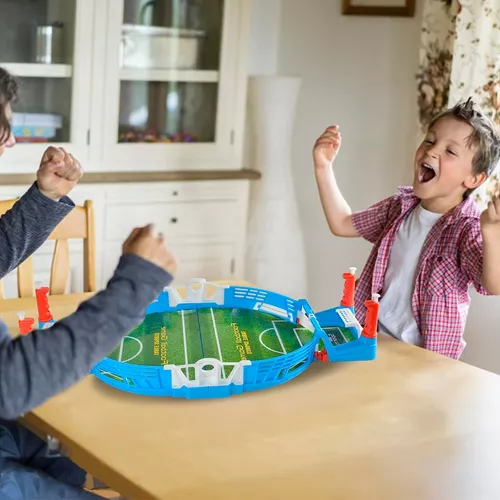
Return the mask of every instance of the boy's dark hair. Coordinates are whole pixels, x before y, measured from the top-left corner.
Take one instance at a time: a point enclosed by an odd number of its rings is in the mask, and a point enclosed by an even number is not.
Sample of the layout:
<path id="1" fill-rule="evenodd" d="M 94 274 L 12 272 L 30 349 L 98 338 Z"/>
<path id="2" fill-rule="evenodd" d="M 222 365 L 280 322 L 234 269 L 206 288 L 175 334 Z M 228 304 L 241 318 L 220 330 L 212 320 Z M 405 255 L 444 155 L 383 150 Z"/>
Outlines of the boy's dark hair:
<path id="1" fill-rule="evenodd" d="M 477 150 L 472 162 L 473 170 L 475 174 L 485 173 L 487 178 L 491 175 L 500 160 L 500 131 L 497 125 L 476 105 L 470 96 L 466 101 L 461 101 L 451 108 L 442 112 L 433 119 L 429 125 L 429 129 L 439 120 L 446 117 L 452 117 L 464 122 L 471 126 L 473 131 L 469 138 L 469 146 L 476 146 Z M 464 197 L 469 196 L 473 190 L 467 190 Z"/>
<path id="2" fill-rule="evenodd" d="M 0 67 L 0 144 L 6 141 L 10 135 L 11 131 L 11 125 L 7 116 L 6 108 L 10 104 L 16 101 L 18 93 L 19 85 L 16 79 L 7 71 Z"/>

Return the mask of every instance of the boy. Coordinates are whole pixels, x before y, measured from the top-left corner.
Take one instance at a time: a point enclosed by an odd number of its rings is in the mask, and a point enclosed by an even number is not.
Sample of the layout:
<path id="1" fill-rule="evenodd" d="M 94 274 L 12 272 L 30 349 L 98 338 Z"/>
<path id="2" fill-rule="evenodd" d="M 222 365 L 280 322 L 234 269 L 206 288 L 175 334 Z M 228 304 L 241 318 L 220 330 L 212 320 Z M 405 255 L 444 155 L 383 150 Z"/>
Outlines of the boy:
<path id="1" fill-rule="evenodd" d="M 0 320 L 0 499 L 88 499 L 97 497 L 83 491 L 86 473 L 66 458 L 48 458 L 46 444 L 12 420 L 70 386 L 87 374 L 93 365 L 108 354 L 129 331 L 143 320 L 146 308 L 172 279 L 176 264 L 161 235 L 155 235 L 151 226 L 135 229 L 123 245 L 123 254 L 114 275 L 105 289 L 80 306 L 74 314 L 58 322 L 49 329 L 12 339 L 5 326 Z M 0 278 L 16 267 L 42 244 L 58 224 L 75 206 L 67 196 L 83 174 L 79 162 L 62 149 L 48 148 L 42 159 L 35 183 L 10 211 L 0 218 Z M 10 129 L 11 104 L 16 98 L 17 84 L 10 74 L 0 68 L 0 154 L 16 144 Z"/>
<path id="2" fill-rule="evenodd" d="M 500 134 L 494 123 L 469 99 L 444 112 L 432 121 L 425 138 L 415 154 L 413 187 L 400 188 L 397 194 L 365 210 L 353 213 L 338 188 L 331 166 L 340 148 L 341 138 L 336 126 L 328 128 L 316 142 L 313 152 L 316 179 L 324 212 L 332 234 L 344 237 L 363 237 L 374 245 L 356 288 L 355 307 L 358 316 L 363 323 L 365 315 L 364 301 L 374 293 L 381 293 L 379 330 L 401 340 L 458 359 L 464 348 L 463 333 L 470 303 L 468 287 L 472 284 L 480 294 L 500 295 L 500 201 L 496 196 L 482 215 L 469 194 L 487 179 L 500 159 Z"/>

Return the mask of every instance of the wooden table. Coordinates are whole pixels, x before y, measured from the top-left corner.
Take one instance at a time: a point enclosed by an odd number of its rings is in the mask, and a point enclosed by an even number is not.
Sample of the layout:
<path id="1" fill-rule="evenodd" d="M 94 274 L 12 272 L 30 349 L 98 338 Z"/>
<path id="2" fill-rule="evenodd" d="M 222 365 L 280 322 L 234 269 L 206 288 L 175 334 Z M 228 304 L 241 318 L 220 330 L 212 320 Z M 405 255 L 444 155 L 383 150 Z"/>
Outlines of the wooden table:
<path id="1" fill-rule="evenodd" d="M 297 379 L 275 389 L 219 400 L 189 401 L 134 396 L 113 389 L 90 377 L 35 410 L 24 418 L 30 427 L 58 438 L 76 462 L 128 498 L 140 500 L 157 499 L 257 499 L 428 500 L 492 500 L 500 498 L 500 380 L 498 376 L 387 338 L 381 338 L 376 362 L 342 364 L 316 364 Z M 0 315 L 12 329 L 16 329 L 15 311 L 19 309 L 34 313 L 34 300 L 0 301 Z M 50 298 L 55 318 L 71 313 L 85 295 Z"/>

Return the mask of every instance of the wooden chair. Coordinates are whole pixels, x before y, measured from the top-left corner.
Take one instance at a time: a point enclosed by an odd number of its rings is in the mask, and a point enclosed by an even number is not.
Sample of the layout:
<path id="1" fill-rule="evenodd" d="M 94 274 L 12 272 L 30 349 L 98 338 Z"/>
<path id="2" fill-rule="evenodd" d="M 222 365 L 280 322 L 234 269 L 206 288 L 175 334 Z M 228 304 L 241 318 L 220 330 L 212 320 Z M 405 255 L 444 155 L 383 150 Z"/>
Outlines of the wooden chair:
<path id="1" fill-rule="evenodd" d="M 52 258 L 50 282 L 50 295 L 65 295 L 70 269 L 69 239 L 83 239 L 83 280 L 84 292 L 92 292 L 96 291 L 95 270 L 95 235 L 93 201 L 87 200 L 83 206 L 76 206 L 61 223 L 57 226 L 48 239 L 55 240 L 54 252 Z M 34 277 L 32 258 L 28 257 L 17 269 L 18 293 L 19 298 L 35 296 Z M 17 200 L 0 201 L 0 217 L 13 207 Z M 2 284 L 0 280 L 0 298 L 4 298 Z"/>
<path id="2" fill-rule="evenodd" d="M 91 474 L 87 473 L 86 480 L 84 485 L 84 489 L 100 497 L 109 499 L 118 500 L 123 500 L 120 494 L 110 488 L 104 483 L 95 478 Z"/>

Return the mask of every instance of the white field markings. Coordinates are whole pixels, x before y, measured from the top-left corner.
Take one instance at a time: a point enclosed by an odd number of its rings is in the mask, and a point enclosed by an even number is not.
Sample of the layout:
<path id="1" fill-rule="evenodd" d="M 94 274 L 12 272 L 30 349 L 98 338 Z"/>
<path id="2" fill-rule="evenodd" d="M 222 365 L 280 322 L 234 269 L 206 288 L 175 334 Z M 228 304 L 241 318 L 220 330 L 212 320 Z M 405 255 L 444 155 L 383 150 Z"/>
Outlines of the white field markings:
<path id="1" fill-rule="evenodd" d="M 326 327 L 322 330 L 326 333 L 331 332 L 335 332 L 335 331 L 341 334 L 343 339 L 344 339 L 344 342 L 348 342 L 342 331 L 342 329 L 338 327 Z M 294 331 L 297 337 L 301 343 L 301 345 L 303 345 L 298 336 L 297 331 L 310 331 L 305 328 L 299 327 L 301 328 L 295 328 Z"/>
<path id="2" fill-rule="evenodd" d="M 185 363 L 186 376 L 188 376 L 187 374 L 189 362 L 188 355 L 187 338 L 186 329 L 184 309 L 179 312 L 181 316 L 183 336 Z M 223 362 L 222 355 L 219 337 L 216 323 L 213 310 L 214 309 L 210 308 L 211 315 L 215 337 L 217 345 L 220 360 L 222 364 Z M 221 375 L 224 376 L 224 373 Z"/>
<path id="3" fill-rule="evenodd" d="M 210 308 L 210 311 L 213 325 L 216 342 L 220 361 L 223 365 L 224 362 L 222 356 L 220 341 L 219 339 L 217 327 L 214 315 L 214 311 L 213 308 Z M 223 369 L 222 371 L 222 377 L 226 376 L 225 375 Z"/>
<path id="4" fill-rule="evenodd" d="M 118 361 L 121 362 L 122 362 L 123 353 L 124 347 L 125 337 L 121 339 L 120 346 L 118 357 Z"/>
<path id="5" fill-rule="evenodd" d="M 268 346 L 263 342 L 262 338 L 264 334 L 270 331 L 274 331 L 277 333 L 275 328 L 271 327 L 261 332 L 259 336 L 259 340 L 260 344 L 268 350 L 278 354 L 281 355 L 286 354 L 286 350 L 280 351 L 274 349 Z"/>
<path id="6" fill-rule="evenodd" d="M 143 343 L 138 339 L 134 337 L 129 336 L 125 336 L 122 340 L 120 344 L 120 347 L 118 357 L 118 361 L 124 363 L 130 362 L 131 361 L 140 355 L 143 349 Z M 133 340 L 139 344 L 138 352 L 134 355 L 126 359 L 123 359 L 123 355 L 125 339 L 129 339 Z"/>
<path id="7" fill-rule="evenodd" d="M 287 351 L 285 347 L 282 339 L 279 333 L 278 327 L 275 325 L 278 323 L 285 323 L 289 324 L 289 322 L 282 320 L 276 320 L 272 321 L 273 327 L 265 330 L 259 335 L 259 342 L 267 349 L 271 351 L 281 355 L 283 354 L 287 354 Z M 282 351 L 279 351 L 268 346 L 264 343 L 262 339 L 263 335 L 270 331 L 274 331 L 277 338 L 279 340 Z M 303 344 L 294 328 L 294 332 L 296 336 L 297 340 L 301 347 Z M 296 330 L 301 330 L 300 328 Z"/>
<path id="8" fill-rule="evenodd" d="M 294 328 L 293 330 L 296 337 L 301 347 L 303 346 L 303 344 L 298 334 L 298 330 L 303 331 L 301 330 L 306 330 L 303 328 Z"/>
<path id="9" fill-rule="evenodd" d="M 303 327 L 299 327 L 293 329 L 295 335 L 301 347 L 303 346 L 303 343 L 299 336 L 298 332 L 303 331 L 308 331 L 309 333 L 309 330 Z M 347 342 L 347 340 L 343 333 L 341 329 L 336 327 L 326 327 L 322 330 L 326 332 L 325 333 L 329 332 L 338 331 L 342 336 L 345 342 Z M 274 323 L 289 323 L 287 322 L 282 320 L 278 320 L 273 322 Z"/>
<path id="10" fill-rule="evenodd" d="M 301 327 L 297 327 L 299 328 L 293 328 L 293 331 L 298 342 L 301 348 L 303 345 L 303 343 L 298 333 L 300 331 L 310 331 L 305 328 Z M 275 323 L 288 323 L 287 321 L 279 320 L 277 321 L 273 322 Z"/>
<path id="11" fill-rule="evenodd" d="M 277 337 L 280 343 L 283 353 L 284 354 L 288 353 L 287 352 L 285 348 L 284 344 L 280 335 L 278 329 L 276 325 L 277 321 L 273 321 L 273 329 L 275 330 L 276 334 Z"/>
<path id="12" fill-rule="evenodd" d="M 283 354 L 286 354 L 286 349 L 285 349 L 281 338 L 279 335 L 278 330 L 276 326 L 276 323 L 285 323 L 290 324 L 289 322 L 282 320 L 275 320 L 277 321 L 273 321 L 273 326 L 280 341 L 281 345 L 283 349 Z M 300 338 L 297 331 L 308 330 L 304 328 L 293 328 L 293 331 L 298 342 L 301 348 L 303 345 L 303 343 Z"/>
<path id="13" fill-rule="evenodd" d="M 189 364 L 188 360 L 187 339 L 185 323 L 185 319 L 184 310 L 180 310 L 182 324 L 183 338 L 184 347 L 185 361 L 186 366 L 185 370 L 185 374 L 189 379 L 188 372 L 188 364 Z"/>

